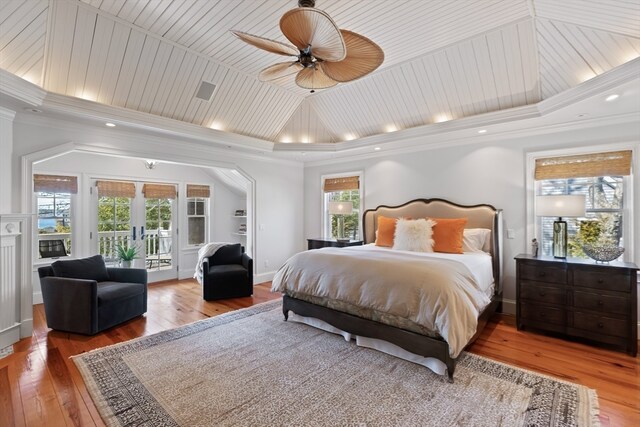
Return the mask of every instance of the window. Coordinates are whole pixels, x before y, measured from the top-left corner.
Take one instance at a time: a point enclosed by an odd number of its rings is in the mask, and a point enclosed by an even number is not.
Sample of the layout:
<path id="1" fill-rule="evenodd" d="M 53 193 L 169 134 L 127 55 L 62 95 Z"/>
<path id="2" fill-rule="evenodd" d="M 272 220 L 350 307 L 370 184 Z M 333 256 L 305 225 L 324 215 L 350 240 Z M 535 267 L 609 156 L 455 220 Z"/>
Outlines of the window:
<path id="1" fill-rule="evenodd" d="M 119 246 L 129 247 L 131 244 L 130 240 L 131 230 L 131 199 L 127 197 L 120 197 L 100 196 L 98 200 L 98 224 L 99 246 L 99 253 L 109 262 L 116 261 L 117 255 L 116 247 Z"/>
<path id="2" fill-rule="evenodd" d="M 107 262 L 115 262 L 118 260 L 117 255 L 117 246 L 129 247 L 134 243 L 131 241 L 132 215 L 132 201 L 136 195 L 136 188 L 134 183 L 126 181 L 98 180 L 96 184 L 98 196 L 98 229 L 98 252 L 104 257 Z"/>
<path id="3" fill-rule="evenodd" d="M 582 258 L 587 257 L 581 248 L 585 244 L 592 244 L 598 246 L 612 245 L 625 247 L 625 235 L 629 234 L 627 230 L 625 210 L 625 194 L 629 194 L 629 181 L 624 178 L 631 172 L 631 151 L 624 151 L 535 159 L 536 195 L 584 195 L 586 199 L 585 218 L 565 218 L 568 226 L 568 256 Z M 541 251 L 543 255 L 552 255 L 553 223 L 557 217 L 543 217 L 538 219 L 538 228 L 541 239 Z"/>
<path id="4" fill-rule="evenodd" d="M 199 185 L 187 184 L 187 245 L 201 245 L 205 243 L 206 239 L 207 213 L 206 208 L 210 195 L 210 188 L 206 185 Z"/>
<path id="5" fill-rule="evenodd" d="M 623 235 L 624 222 L 623 217 L 624 180 L 622 176 L 600 176 L 596 177 L 544 180 L 537 183 L 539 195 L 586 195 L 586 218 L 566 218 L 569 236 L 568 249 L 568 255 L 572 257 L 587 258 L 580 246 L 587 244 L 624 246 Z M 542 254 L 551 256 L 551 251 L 553 231 L 553 222 L 558 218 L 554 217 L 541 217 Z"/>
<path id="6" fill-rule="evenodd" d="M 34 179 L 34 191 L 36 199 L 37 222 L 38 258 L 56 257 L 64 254 L 71 255 L 72 231 L 72 203 L 73 195 L 77 193 L 77 177 L 46 175 L 35 174 Z"/>
<path id="7" fill-rule="evenodd" d="M 350 175 L 344 176 L 339 176 L 323 177 L 323 184 L 324 197 L 323 201 L 324 223 L 324 237 L 329 238 L 338 238 L 339 234 L 339 222 L 338 215 L 331 215 L 329 212 L 329 202 L 352 202 L 353 206 L 352 213 L 348 215 L 344 215 L 344 238 L 349 238 L 355 240 L 360 240 L 360 220 L 361 202 L 360 189 L 361 175 Z"/>

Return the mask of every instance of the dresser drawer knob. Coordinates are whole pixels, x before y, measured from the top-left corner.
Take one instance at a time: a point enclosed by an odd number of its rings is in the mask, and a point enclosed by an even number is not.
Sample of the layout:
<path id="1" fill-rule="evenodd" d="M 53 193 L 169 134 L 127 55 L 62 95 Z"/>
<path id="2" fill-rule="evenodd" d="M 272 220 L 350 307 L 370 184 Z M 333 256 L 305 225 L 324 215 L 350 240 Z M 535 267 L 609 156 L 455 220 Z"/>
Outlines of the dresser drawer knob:
<path id="1" fill-rule="evenodd" d="M 604 282 L 604 280 L 602 279 L 598 279 L 597 282 L 599 284 L 603 284 Z"/>
<path id="2" fill-rule="evenodd" d="M 604 326 L 605 325 L 601 322 L 600 322 L 597 324 L 598 328 L 603 328 Z"/>
<path id="3" fill-rule="evenodd" d="M 604 304 L 605 303 L 601 300 L 598 300 L 598 306 L 603 306 Z"/>
<path id="4" fill-rule="evenodd" d="M 547 294 L 543 291 L 540 291 L 539 294 L 539 296 L 543 297 Z"/>

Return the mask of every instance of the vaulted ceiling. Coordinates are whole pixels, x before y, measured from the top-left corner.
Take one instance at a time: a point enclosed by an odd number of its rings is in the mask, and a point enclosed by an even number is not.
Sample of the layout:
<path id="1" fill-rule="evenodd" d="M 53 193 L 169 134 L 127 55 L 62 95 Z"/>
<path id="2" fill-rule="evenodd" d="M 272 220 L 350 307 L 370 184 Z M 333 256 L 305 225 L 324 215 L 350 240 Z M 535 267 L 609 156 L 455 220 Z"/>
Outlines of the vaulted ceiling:
<path id="1" fill-rule="evenodd" d="M 383 47 L 386 59 L 379 69 L 364 78 L 311 94 L 297 87 L 290 78 L 264 84 L 256 78 L 261 69 L 280 61 L 281 57 L 258 50 L 235 38 L 228 30 L 234 29 L 285 42 L 278 25 L 281 14 L 297 6 L 294 0 L 5 0 L 0 2 L 0 67 L 49 91 L 275 142 L 337 142 L 537 103 L 640 56 L 640 1 L 627 0 L 316 0 L 316 7 L 327 12 L 339 26 L 364 35 Z M 211 101 L 198 100 L 195 95 L 202 81 L 217 85 Z"/>

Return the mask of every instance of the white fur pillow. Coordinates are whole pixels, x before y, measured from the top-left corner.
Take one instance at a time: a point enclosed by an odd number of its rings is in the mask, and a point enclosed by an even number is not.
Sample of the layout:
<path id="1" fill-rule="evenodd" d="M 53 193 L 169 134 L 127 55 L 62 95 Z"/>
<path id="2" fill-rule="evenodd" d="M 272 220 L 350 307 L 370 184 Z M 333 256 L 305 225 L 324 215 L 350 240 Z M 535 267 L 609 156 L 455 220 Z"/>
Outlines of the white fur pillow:
<path id="1" fill-rule="evenodd" d="M 402 250 L 422 252 L 433 252 L 434 241 L 432 238 L 433 232 L 432 228 L 435 224 L 433 220 L 421 219 L 411 220 L 400 218 L 396 222 L 393 250 Z"/>

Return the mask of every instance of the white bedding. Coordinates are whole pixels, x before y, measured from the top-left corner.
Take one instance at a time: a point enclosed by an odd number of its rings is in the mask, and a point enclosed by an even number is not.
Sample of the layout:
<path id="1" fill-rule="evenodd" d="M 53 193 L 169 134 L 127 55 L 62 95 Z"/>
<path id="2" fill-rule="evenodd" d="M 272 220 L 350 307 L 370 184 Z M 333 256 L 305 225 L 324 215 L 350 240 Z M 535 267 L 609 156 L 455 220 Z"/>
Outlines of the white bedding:
<path id="1" fill-rule="evenodd" d="M 340 248 L 327 248 L 299 253 L 287 261 L 274 277 L 272 290 L 283 292 L 298 298 L 308 296 L 325 298 L 393 317 L 406 319 L 441 336 L 449 344 L 450 356 L 457 357 L 476 331 L 478 314 L 488 305 L 493 287 L 491 256 L 481 253 L 449 254 L 400 251 L 368 245 L 358 247 Z"/>

